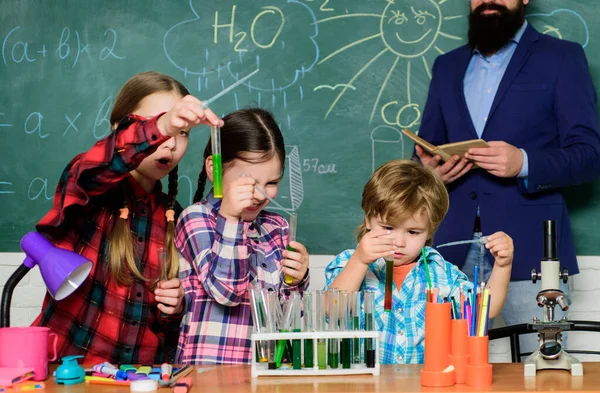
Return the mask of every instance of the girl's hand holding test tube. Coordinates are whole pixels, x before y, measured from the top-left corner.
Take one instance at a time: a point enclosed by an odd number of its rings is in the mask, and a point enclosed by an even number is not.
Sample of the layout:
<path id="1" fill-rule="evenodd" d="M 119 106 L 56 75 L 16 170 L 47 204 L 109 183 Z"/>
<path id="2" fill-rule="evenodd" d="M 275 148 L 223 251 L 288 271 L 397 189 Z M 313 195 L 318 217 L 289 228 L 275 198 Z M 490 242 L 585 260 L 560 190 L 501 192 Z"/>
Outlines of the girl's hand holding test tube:
<path id="1" fill-rule="evenodd" d="M 184 296 L 185 294 L 180 281 L 177 277 L 169 280 L 159 282 L 157 288 L 154 290 L 155 298 L 158 303 L 157 308 L 166 315 L 176 315 L 182 312 L 184 304 Z"/>
<path id="2" fill-rule="evenodd" d="M 286 284 L 294 286 L 300 283 L 304 278 L 308 270 L 309 256 L 307 249 L 300 243 L 296 241 L 290 241 L 289 246 L 294 249 L 294 251 L 286 250 L 283 251 L 283 257 L 286 258 L 282 260 L 284 274 L 292 278 L 291 282 L 286 282 Z"/>
<path id="3" fill-rule="evenodd" d="M 176 102 L 170 110 L 158 119 L 157 124 L 160 131 L 165 135 L 174 137 L 180 135 L 181 131 L 188 130 L 198 125 L 203 124 L 210 126 L 216 126 L 220 127 L 224 124 L 222 120 L 208 108 L 204 109 L 202 107 L 203 103 L 195 97 L 189 95 Z"/>

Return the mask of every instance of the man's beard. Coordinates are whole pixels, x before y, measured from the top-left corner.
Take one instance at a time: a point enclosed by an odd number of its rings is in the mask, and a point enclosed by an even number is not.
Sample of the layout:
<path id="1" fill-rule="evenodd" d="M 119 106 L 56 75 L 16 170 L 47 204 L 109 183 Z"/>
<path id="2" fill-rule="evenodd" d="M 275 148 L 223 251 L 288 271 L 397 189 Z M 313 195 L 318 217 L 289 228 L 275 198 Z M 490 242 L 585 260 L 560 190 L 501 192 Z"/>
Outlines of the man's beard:
<path id="1" fill-rule="evenodd" d="M 524 22 L 524 5 L 522 0 L 519 0 L 516 10 L 511 10 L 502 5 L 493 3 L 483 3 L 470 13 L 469 20 L 469 31 L 468 36 L 471 47 L 476 48 L 485 55 L 493 54 L 499 50 L 512 39 Z M 483 15 L 482 12 L 487 10 L 495 10 L 499 12 L 493 14 Z"/>

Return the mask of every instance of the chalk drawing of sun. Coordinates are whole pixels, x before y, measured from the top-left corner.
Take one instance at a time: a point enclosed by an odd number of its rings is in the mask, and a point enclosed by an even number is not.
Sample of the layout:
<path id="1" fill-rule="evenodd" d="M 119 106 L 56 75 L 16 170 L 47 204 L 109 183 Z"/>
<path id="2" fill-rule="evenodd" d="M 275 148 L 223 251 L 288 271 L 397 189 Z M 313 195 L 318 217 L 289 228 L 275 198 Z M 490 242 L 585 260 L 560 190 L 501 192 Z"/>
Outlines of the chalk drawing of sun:
<path id="1" fill-rule="evenodd" d="M 342 105 L 344 96 L 351 90 L 353 100 L 366 97 L 373 100 L 367 103 L 370 124 L 378 114 L 387 125 L 409 128 L 418 126 L 421 116 L 421 109 L 418 102 L 424 102 L 428 84 L 431 77 L 431 66 L 436 56 L 444 53 L 462 44 L 464 35 L 451 34 L 445 31 L 446 25 L 463 17 L 462 26 L 468 14 L 468 2 L 461 0 L 384 0 L 380 13 L 346 13 L 325 18 L 317 21 L 320 25 L 355 17 L 362 26 L 377 19 L 379 29 L 373 28 L 373 34 L 354 41 L 333 51 L 319 61 L 318 66 L 327 63 L 343 52 L 352 50 L 358 53 L 367 45 L 380 45 L 380 50 L 374 55 L 366 60 L 360 69 L 347 81 L 338 81 L 332 86 L 326 85 L 316 86 L 314 90 L 341 90 L 333 100 L 325 114 L 325 120 L 334 113 L 336 106 Z M 354 85 L 361 76 L 368 74 L 370 79 L 380 75 L 379 81 L 370 84 L 367 89 L 379 89 L 375 97 L 374 91 L 362 91 Z M 386 93 L 386 89 L 393 79 L 403 79 L 404 98 L 398 99 L 398 89 Z M 412 86 L 416 77 L 420 79 L 418 97 L 413 97 Z M 448 4 L 453 4 L 454 14 L 457 7 L 461 9 L 460 14 L 447 15 L 450 11 L 443 11 Z M 385 67 L 386 72 L 381 72 L 381 67 Z M 370 66 L 374 68 L 366 73 Z M 456 30 L 450 26 L 452 32 Z"/>

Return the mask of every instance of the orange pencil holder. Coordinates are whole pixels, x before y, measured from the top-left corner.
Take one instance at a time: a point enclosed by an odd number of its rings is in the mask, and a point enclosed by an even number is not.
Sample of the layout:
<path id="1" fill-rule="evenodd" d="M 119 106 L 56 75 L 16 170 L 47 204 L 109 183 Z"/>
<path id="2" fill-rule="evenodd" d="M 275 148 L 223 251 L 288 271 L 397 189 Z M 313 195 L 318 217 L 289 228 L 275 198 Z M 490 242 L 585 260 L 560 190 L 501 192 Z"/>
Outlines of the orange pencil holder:
<path id="1" fill-rule="evenodd" d="M 467 339 L 468 335 L 468 327 L 467 320 L 463 319 L 451 320 L 451 349 L 449 357 L 450 363 L 455 367 L 455 382 L 458 384 L 462 384 L 466 383 L 467 372 L 466 368 L 469 359 Z"/>
<path id="2" fill-rule="evenodd" d="M 449 357 L 450 353 L 451 325 L 451 303 L 431 303 L 426 303 L 425 320 L 425 353 L 424 366 L 421 372 L 421 385 L 429 387 L 445 387 L 455 385 L 455 374 L 454 370 L 447 370 L 451 365 Z"/>
<path id="3" fill-rule="evenodd" d="M 468 336 L 467 338 L 469 353 L 469 361 L 466 367 L 467 371 L 466 383 L 468 386 L 479 387 L 489 387 L 492 383 L 492 366 L 489 362 L 488 357 L 488 346 L 489 340 L 488 336 Z"/>

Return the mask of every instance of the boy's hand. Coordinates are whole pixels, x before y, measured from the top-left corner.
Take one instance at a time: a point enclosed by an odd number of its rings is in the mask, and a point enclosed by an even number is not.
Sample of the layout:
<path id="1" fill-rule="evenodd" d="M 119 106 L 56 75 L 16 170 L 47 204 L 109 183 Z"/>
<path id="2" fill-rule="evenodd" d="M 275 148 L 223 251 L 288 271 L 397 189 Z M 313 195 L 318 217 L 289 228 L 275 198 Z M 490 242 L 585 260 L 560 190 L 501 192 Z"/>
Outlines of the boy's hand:
<path id="1" fill-rule="evenodd" d="M 166 281 L 160 281 L 154 292 L 156 301 L 158 302 L 157 308 L 165 314 L 172 315 L 178 315 L 183 309 L 184 291 L 178 278 L 174 278 Z"/>
<path id="2" fill-rule="evenodd" d="M 222 191 L 224 191 L 223 199 L 220 210 L 221 215 L 230 220 L 235 221 L 239 220 L 244 209 L 252 206 L 254 199 L 256 180 L 249 176 L 242 176 L 230 182 L 232 183 Z"/>
<path id="3" fill-rule="evenodd" d="M 301 282 L 305 276 L 308 269 L 309 261 L 309 255 L 304 245 L 296 241 L 292 241 L 288 245 L 296 251 L 283 250 L 283 254 L 284 260 L 282 260 L 284 274 L 291 276 L 293 280 L 290 285 L 295 286 Z"/>
<path id="4" fill-rule="evenodd" d="M 503 232 L 499 231 L 487 237 L 487 241 L 485 246 L 492 254 L 495 258 L 495 264 L 501 267 L 506 267 L 511 265 L 513 260 L 514 253 L 514 249 L 513 242 L 512 238 Z"/>
<path id="5" fill-rule="evenodd" d="M 225 123 L 208 108 L 204 109 L 202 107 L 203 103 L 194 96 L 188 95 L 179 101 L 166 113 L 158 119 L 158 128 L 165 134 L 174 137 L 179 135 L 182 130 L 189 130 L 194 127 L 201 124 L 209 126 L 216 126 L 220 127 Z"/>
<path id="6" fill-rule="evenodd" d="M 360 241 L 354 254 L 358 261 L 368 265 L 374 262 L 379 258 L 383 258 L 394 255 L 394 239 L 390 237 L 391 231 L 383 229 L 371 231 L 365 234 Z"/>

